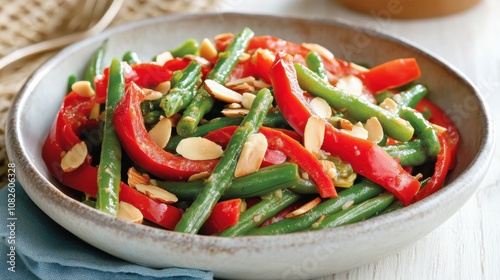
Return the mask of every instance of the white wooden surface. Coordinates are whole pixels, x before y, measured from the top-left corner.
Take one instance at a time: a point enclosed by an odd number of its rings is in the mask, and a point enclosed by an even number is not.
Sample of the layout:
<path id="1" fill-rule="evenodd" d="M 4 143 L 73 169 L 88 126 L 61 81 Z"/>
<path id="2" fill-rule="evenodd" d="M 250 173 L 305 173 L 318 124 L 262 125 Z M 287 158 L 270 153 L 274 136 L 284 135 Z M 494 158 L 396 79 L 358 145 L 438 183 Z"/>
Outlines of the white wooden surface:
<path id="1" fill-rule="evenodd" d="M 222 0 L 219 6 L 220 11 L 230 11 L 332 18 L 341 18 L 380 29 L 406 38 L 448 61 L 472 80 L 486 99 L 489 105 L 494 119 L 500 120 L 500 17 L 500 0 L 484 0 L 472 9 L 462 13 L 438 18 L 419 20 L 399 20 L 359 14 L 342 7 L 332 0 Z M 500 279 L 500 148 L 497 148 L 488 176 L 468 203 L 445 223 L 425 237 L 397 254 L 368 265 L 338 274 L 321 278 L 338 280 L 351 279 L 410 279 Z M 495 124 L 496 133 L 500 131 L 500 121 Z M 399 1 L 403 7 L 405 1 Z"/>

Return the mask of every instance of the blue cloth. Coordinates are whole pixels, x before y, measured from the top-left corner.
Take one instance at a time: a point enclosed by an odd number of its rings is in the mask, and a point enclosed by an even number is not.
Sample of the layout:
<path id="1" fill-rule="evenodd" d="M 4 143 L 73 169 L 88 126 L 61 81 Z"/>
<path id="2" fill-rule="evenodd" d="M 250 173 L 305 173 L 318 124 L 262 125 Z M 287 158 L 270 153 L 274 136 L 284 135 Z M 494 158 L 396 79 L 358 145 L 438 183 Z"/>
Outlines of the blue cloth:
<path id="1" fill-rule="evenodd" d="M 209 272 L 191 269 L 178 268 L 154 269 L 138 265 L 119 259 L 93 247 L 79 239 L 53 221 L 32 202 L 20 185 L 16 184 L 15 188 L 9 188 L 5 187 L 0 190 L 0 218 L 2 225 L 0 229 L 0 235 L 2 239 L 1 254 L 0 279 L 78 279 L 118 279 L 122 280 L 131 279 L 213 279 L 213 274 Z M 9 189 L 14 189 L 15 201 L 12 200 L 13 196 L 9 194 Z M 15 272 L 11 271 L 15 261 Z M 15 260 L 9 264 L 10 259 Z M 10 247 L 15 245 L 15 249 Z"/>

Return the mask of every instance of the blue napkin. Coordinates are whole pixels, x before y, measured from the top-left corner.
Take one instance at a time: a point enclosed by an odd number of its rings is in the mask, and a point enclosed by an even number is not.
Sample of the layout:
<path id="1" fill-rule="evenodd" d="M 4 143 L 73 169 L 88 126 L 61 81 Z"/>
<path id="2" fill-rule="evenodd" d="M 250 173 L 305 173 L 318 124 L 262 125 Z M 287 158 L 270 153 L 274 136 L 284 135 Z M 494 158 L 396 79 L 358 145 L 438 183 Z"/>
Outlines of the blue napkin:
<path id="1" fill-rule="evenodd" d="M 209 272 L 191 269 L 178 268 L 156 269 L 141 266 L 119 259 L 89 245 L 76 237 L 53 221 L 32 202 L 20 185 L 16 184 L 15 188 L 9 188 L 5 187 L 0 190 L 0 218 L 2 225 L 0 229 L 0 235 L 2 239 L 1 252 L 0 279 L 34 279 L 38 278 L 45 279 L 118 279 L 122 280 L 131 279 L 213 279 L 213 274 Z M 9 190 L 14 190 L 15 201 L 9 200 Z"/>

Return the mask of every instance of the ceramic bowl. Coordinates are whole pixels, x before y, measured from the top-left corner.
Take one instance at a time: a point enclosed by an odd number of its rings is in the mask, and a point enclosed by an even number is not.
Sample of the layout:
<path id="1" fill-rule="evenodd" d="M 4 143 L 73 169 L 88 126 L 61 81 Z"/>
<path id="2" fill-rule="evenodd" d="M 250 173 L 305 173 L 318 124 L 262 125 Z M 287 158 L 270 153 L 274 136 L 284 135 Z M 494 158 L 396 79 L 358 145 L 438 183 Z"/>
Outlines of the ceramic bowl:
<path id="1" fill-rule="evenodd" d="M 343 271 L 372 262 L 397 252 L 426 235 L 452 216 L 474 193 L 483 179 L 492 155 L 493 144 L 492 123 L 483 99 L 471 83 L 447 63 L 400 38 L 357 27 L 349 23 L 333 20 L 321 20 L 238 14 L 196 14 L 192 15 L 177 15 L 151 19 L 117 27 L 68 47 L 48 61 L 32 76 L 19 93 L 10 113 L 7 129 L 8 156 L 17 166 L 17 176 L 31 199 L 51 218 L 84 241 L 117 257 L 142 265 L 158 268 L 174 266 L 211 270 L 217 277 L 265 279 L 280 278 L 311 278 Z M 395 58 L 416 57 L 423 72 L 420 81 L 430 88 L 429 98 L 447 111 L 459 129 L 461 137 L 457 166 L 449 175 L 446 186 L 435 194 L 404 209 L 359 223 L 326 230 L 275 236 L 224 238 L 183 234 L 146 226 L 127 223 L 101 213 L 71 198 L 67 189 L 59 184 L 49 173 L 41 157 L 41 148 L 65 94 L 67 77 L 70 73 L 81 74 L 90 56 L 103 41 L 108 40 L 108 49 L 105 60 L 108 65 L 113 57 L 121 57 L 127 50 L 134 50 L 144 58 L 149 58 L 162 51 L 173 48 L 188 38 L 201 39 L 225 32 L 238 32 L 244 27 L 250 27 L 259 35 L 269 34 L 297 42 L 316 42 L 328 48 L 337 56 L 347 60 L 375 65 Z"/>

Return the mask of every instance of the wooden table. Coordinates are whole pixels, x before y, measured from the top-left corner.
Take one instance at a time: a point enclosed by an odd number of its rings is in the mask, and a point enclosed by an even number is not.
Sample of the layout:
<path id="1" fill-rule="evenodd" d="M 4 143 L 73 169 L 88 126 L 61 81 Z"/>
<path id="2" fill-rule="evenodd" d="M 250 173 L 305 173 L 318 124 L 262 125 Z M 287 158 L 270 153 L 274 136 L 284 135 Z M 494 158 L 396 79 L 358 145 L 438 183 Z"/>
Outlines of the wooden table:
<path id="1" fill-rule="evenodd" d="M 303 0 L 254 0 L 250 1 L 238 0 L 220 0 L 219 9 L 225 11 L 303 16 L 330 18 L 341 18 L 404 37 L 449 62 L 473 81 L 488 103 L 494 119 L 500 119 L 500 17 L 500 0 L 483 0 L 477 6 L 463 13 L 437 18 L 417 20 L 399 20 L 385 16 L 362 15 L 351 11 L 330 0 L 307 1 Z M 500 149 L 497 147 L 489 174 L 473 197 L 456 214 L 430 234 L 398 253 L 374 263 L 331 276 L 327 276 L 321 279 L 381 279 L 385 280 L 396 279 L 500 279 L 500 175 Z M 500 131 L 500 121 L 495 124 L 496 131 Z"/>

